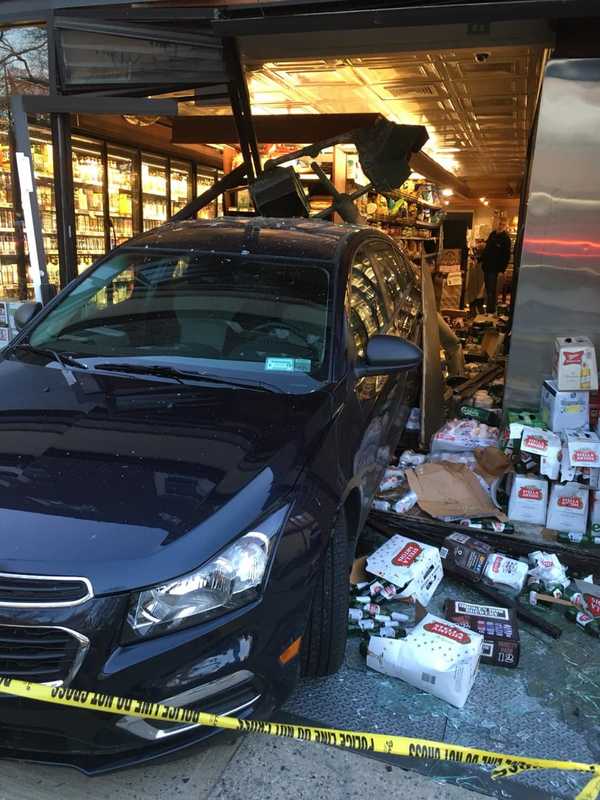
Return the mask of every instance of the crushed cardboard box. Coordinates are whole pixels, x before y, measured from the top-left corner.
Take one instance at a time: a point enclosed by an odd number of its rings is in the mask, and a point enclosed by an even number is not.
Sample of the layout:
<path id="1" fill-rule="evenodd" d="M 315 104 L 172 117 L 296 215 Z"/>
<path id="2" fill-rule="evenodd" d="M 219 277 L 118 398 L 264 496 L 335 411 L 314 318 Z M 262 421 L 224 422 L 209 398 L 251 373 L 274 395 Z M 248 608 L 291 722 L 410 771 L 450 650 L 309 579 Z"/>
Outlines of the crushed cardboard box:
<path id="1" fill-rule="evenodd" d="M 506 516 L 495 506 L 475 475 L 465 464 L 445 462 L 437 462 L 422 465 L 407 471 L 407 480 L 412 491 L 417 495 L 419 507 L 425 512 L 436 518 L 444 520 L 458 520 L 468 517 L 496 517 L 502 521 L 506 521 Z"/>
<path id="2" fill-rule="evenodd" d="M 454 532 L 445 538 L 440 551 L 445 571 L 460 577 L 466 577 L 477 581 L 481 579 L 488 557 L 493 551 L 491 546 L 468 535 L 458 532 Z"/>
<path id="3" fill-rule="evenodd" d="M 415 687 L 430 693 L 459 708 L 465 705 L 475 679 L 485 638 L 480 634 L 463 628 L 431 614 L 427 614 L 408 634 L 404 639 L 388 639 L 377 637 L 370 637 L 367 654 L 367 666 L 392 677 L 400 678 Z"/>
<path id="4" fill-rule="evenodd" d="M 418 542 L 400 535 L 395 535 L 367 558 L 366 567 L 367 572 L 384 579 L 400 589 L 397 598 L 413 598 L 426 607 L 442 579 L 443 571 L 440 553 L 436 547 Z"/>

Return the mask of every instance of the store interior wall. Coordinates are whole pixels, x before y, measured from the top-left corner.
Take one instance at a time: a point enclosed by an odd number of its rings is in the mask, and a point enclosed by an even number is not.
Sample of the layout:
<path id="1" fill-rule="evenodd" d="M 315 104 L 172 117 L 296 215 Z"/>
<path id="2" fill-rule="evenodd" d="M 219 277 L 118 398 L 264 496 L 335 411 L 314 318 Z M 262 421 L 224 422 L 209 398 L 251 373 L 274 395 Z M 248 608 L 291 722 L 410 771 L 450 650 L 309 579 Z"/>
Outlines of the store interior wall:
<path id="1" fill-rule="evenodd" d="M 600 208 L 600 165 L 597 156 L 600 145 L 600 59 L 560 59 L 548 62 L 545 75 L 531 171 L 531 178 L 506 384 L 505 403 L 506 408 L 538 408 L 540 383 L 551 373 L 555 337 L 581 335 L 589 337 L 600 348 L 600 242 L 598 234 L 598 215 Z"/>

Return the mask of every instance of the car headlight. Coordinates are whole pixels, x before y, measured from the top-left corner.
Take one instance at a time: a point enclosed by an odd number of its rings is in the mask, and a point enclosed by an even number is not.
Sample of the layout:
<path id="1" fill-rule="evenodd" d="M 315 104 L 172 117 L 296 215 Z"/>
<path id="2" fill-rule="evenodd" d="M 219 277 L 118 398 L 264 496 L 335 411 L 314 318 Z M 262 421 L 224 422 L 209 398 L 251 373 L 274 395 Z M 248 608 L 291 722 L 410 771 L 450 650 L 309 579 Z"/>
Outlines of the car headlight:
<path id="1" fill-rule="evenodd" d="M 274 542 L 285 518 L 288 507 L 284 507 L 263 521 L 197 570 L 175 579 L 132 595 L 130 602 L 123 638 L 126 643 L 187 627 L 215 617 L 246 604 L 259 596 L 274 547 Z"/>

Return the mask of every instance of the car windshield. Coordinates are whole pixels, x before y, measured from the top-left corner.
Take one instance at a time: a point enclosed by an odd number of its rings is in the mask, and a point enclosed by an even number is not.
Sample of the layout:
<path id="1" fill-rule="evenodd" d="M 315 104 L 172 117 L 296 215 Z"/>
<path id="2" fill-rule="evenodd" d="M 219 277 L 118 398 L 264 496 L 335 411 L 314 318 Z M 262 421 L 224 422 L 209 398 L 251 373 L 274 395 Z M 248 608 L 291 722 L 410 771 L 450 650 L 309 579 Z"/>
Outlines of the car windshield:
<path id="1" fill-rule="evenodd" d="M 331 307 L 330 276 L 326 265 L 245 255 L 167 251 L 129 248 L 119 251 L 100 264 L 62 299 L 33 330 L 29 338 L 30 345 L 80 357 L 90 366 L 111 363 L 166 365 L 220 375 L 238 374 L 258 380 L 293 380 L 311 384 L 328 378 Z"/>

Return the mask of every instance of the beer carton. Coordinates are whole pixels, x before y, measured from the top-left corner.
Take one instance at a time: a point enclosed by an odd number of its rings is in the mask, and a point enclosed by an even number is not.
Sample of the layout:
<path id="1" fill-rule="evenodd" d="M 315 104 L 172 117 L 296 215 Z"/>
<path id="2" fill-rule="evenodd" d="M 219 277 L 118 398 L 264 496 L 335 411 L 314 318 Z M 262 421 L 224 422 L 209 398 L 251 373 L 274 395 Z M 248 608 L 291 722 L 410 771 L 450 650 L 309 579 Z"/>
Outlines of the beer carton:
<path id="1" fill-rule="evenodd" d="M 526 475 L 515 474 L 511 489 L 508 512 L 509 519 L 534 524 L 545 525 L 548 501 L 548 482 L 543 478 L 537 478 Z"/>
<path id="2" fill-rule="evenodd" d="M 366 571 L 386 580 L 399 588 L 398 597 L 413 598 L 425 607 L 443 578 L 442 562 L 438 548 L 409 539 L 396 534 L 367 558 Z"/>
<path id="3" fill-rule="evenodd" d="M 587 526 L 589 495 L 589 490 L 578 483 L 569 482 L 563 485 L 555 483 L 552 489 L 546 522 L 546 527 L 557 531 L 579 533 L 585 534 Z"/>
<path id="4" fill-rule="evenodd" d="M 459 532 L 455 532 L 446 537 L 440 550 L 445 572 L 470 578 L 476 580 L 480 580 L 488 557 L 493 550 L 491 546 L 468 535 Z"/>
<path id="5" fill-rule="evenodd" d="M 553 367 L 553 376 L 556 380 L 558 391 L 579 391 L 583 390 L 594 391 L 598 390 L 598 375 L 594 345 L 588 337 L 578 336 L 574 337 L 556 337 Z"/>
<path id="6" fill-rule="evenodd" d="M 558 390 L 556 382 L 552 380 L 547 380 L 543 383 L 541 395 L 541 416 L 544 424 L 556 433 L 569 429 L 589 429 L 589 392 L 581 391 L 563 392 Z"/>
<path id="7" fill-rule="evenodd" d="M 502 607 L 483 605 L 448 599 L 444 605 L 444 614 L 447 620 L 483 635 L 484 639 L 481 658 L 480 662 L 513 668 L 518 665 L 520 653 L 520 644 L 516 613 L 511 609 Z"/>
<path id="8" fill-rule="evenodd" d="M 597 433 L 585 430 L 567 430 L 564 434 L 566 447 L 568 451 L 569 461 L 571 467 L 585 467 L 595 469 L 600 468 L 600 437 Z"/>
<path id="9" fill-rule="evenodd" d="M 430 693 L 459 708 L 465 705 L 475 679 L 485 637 L 474 631 L 468 630 L 428 613 L 408 634 L 405 639 L 389 639 L 372 636 L 369 642 L 366 662 L 368 667 L 392 677 L 400 678 L 416 688 Z"/>

